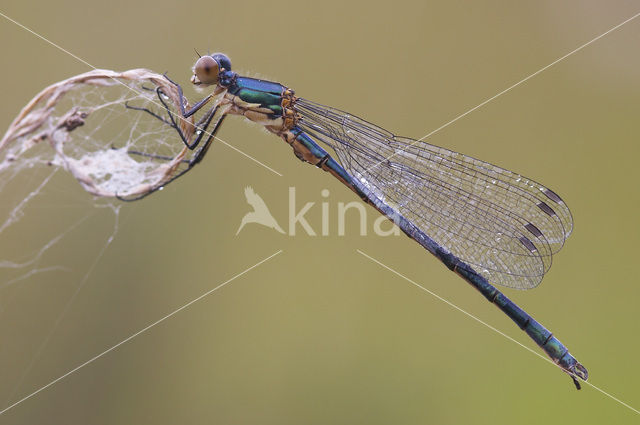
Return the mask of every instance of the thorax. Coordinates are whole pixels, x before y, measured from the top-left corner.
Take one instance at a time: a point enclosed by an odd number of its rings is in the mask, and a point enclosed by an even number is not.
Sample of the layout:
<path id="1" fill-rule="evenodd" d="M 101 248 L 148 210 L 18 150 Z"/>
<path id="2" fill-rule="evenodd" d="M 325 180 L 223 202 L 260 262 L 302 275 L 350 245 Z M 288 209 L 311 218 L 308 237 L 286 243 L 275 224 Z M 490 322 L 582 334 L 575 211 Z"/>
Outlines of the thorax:
<path id="1" fill-rule="evenodd" d="M 245 77 L 236 76 L 228 81 L 228 85 L 221 101 L 221 105 L 228 105 L 227 113 L 241 115 L 250 120 L 260 124 L 272 132 L 281 135 L 295 126 L 298 118 L 293 108 L 296 98 L 292 90 L 278 83 Z"/>

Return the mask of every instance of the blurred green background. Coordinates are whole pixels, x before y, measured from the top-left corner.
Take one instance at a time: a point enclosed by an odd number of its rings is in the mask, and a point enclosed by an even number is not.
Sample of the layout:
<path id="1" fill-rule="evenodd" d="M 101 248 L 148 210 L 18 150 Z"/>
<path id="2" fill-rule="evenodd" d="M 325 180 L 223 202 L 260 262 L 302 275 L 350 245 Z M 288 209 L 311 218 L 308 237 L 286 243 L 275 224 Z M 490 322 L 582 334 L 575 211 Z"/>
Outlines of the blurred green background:
<path id="1" fill-rule="evenodd" d="M 354 195 L 331 177 L 297 160 L 281 140 L 237 118 L 227 120 L 218 136 L 284 175 L 280 177 L 217 142 L 201 166 L 163 191 L 138 203 L 122 205 L 117 215 L 84 192 L 72 178 L 61 172 L 30 206 L 29 216 L 0 236 L 2 259 L 14 261 L 13 250 L 39 251 L 39 232 L 65 235 L 39 262 L 19 272 L 3 268 L 0 277 L 0 410 L 277 251 L 283 253 L 3 414 L 0 423 L 123 424 L 127 423 L 328 424 L 632 423 L 639 416 L 587 385 L 578 393 L 563 372 L 356 253 L 360 249 L 528 346 L 540 351 L 509 319 L 407 237 L 359 236 L 357 215 L 349 216 L 346 237 L 336 235 L 336 204 L 354 200 Z M 226 52 L 239 73 L 275 80 L 294 88 L 298 95 L 354 113 L 399 134 L 417 139 L 638 12 L 637 1 L 505 2 L 252 2 L 96 2 L 64 1 L 34 4 L 5 0 L 0 11 L 97 67 L 119 70 L 145 66 L 187 84 L 196 49 Z M 540 288 L 524 292 L 506 289 L 505 293 L 555 333 L 590 371 L 590 382 L 640 409 L 638 319 L 639 174 L 640 19 L 628 24 L 434 135 L 429 142 L 484 159 L 534 178 L 556 190 L 573 209 L 575 231 Z M 0 129 L 5 129 L 22 106 L 47 85 L 90 68 L 5 19 L 0 19 L 0 39 L 4 40 L 0 112 Z M 298 206 L 316 201 L 307 217 L 317 232 L 320 228 L 322 200 L 331 204 L 331 236 L 283 235 L 254 223 L 235 236 L 241 218 L 249 209 L 242 190 L 250 185 L 261 195 L 285 230 L 288 216 L 288 187 L 295 187 Z M 369 222 L 377 216 L 368 208 Z"/>

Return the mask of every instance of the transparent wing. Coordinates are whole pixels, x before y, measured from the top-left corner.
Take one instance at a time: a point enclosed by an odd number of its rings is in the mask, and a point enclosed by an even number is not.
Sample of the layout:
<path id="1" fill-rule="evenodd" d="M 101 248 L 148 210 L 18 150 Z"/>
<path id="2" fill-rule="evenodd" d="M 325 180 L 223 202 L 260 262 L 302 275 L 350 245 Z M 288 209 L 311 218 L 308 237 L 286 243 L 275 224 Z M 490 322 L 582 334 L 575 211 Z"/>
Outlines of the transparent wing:
<path id="1" fill-rule="evenodd" d="M 505 286 L 521 289 L 528 289 L 537 286 L 551 266 L 552 255 L 559 251 L 572 230 L 572 217 L 568 208 L 557 194 L 538 183 L 507 170 L 477 159 L 423 142 L 397 136 L 350 114 L 303 99 L 298 99 L 295 108 L 301 115 L 300 127 L 332 148 L 342 166 L 354 177 L 366 185 L 384 201 L 417 226 L 439 244 L 468 264 L 490 281 Z"/>

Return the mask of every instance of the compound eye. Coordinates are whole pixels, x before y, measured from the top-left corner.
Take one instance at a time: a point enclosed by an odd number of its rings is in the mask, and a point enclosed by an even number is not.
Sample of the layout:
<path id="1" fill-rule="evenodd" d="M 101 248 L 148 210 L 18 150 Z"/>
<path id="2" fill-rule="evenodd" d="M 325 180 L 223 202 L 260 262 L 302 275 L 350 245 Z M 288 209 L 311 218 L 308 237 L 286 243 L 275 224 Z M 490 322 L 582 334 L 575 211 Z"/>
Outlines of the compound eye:
<path id="1" fill-rule="evenodd" d="M 210 56 L 203 56 L 197 60 L 195 65 L 194 70 L 195 75 L 201 84 L 213 84 L 217 83 L 219 71 L 219 67 L 217 62 Z"/>

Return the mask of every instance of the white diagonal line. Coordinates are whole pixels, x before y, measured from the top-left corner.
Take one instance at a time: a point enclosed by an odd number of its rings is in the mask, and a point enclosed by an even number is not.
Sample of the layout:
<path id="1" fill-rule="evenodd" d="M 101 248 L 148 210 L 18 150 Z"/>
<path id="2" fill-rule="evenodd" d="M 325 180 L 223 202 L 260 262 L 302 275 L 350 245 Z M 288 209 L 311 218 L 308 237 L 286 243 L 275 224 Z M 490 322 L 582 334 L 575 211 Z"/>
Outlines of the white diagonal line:
<path id="1" fill-rule="evenodd" d="M 631 17 L 608 30 L 557 59 L 549 64 L 531 74 L 514 84 L 510 86 L 463 113 L 446 123 L 420 138 L 415 140 L 402 150 L 413 146 L 452 124 L 462 118 L 480 108 L 516 87 L 541 73 L 565 59 L 595 42 L 605 36 L 621 27 L 627 23 L 640 16 L 640 12 Z M 384 162 L 397 155 L 400 152 L 395 152 L 383 160 L 378 162 L 367 168 L 367 172 Z"/>
<path id="2" fill-rule="evenodd" d="M 537 352 L 518 341 L 482 320 L 446 299 L 427 289 L 401 273 L 372 257 L 358 249 L 356 251 L 360 254 L 407 281 L 418 288 L 428 293 L 443 302 L 466 315 L 506 338 L 517 344 L 546 361 L 556 366 L 551 360 L 543 356 Z"/>
<path id="3" fill-rule="evenodd" d="M 4 18 L 25 30 L 49 44 L 74 58 L 82 63 L 95 70 L 99 69 L 76 55 L 36 32 L 1 12 L 0 15 Z M 257 163 L 272 172 L 282 177 L 283 175 L 277 171 L 266 165 L 250 155 L 235 147 L 223 140 L 217 136 L 213 136 L 215 140 L 217 140 L 221 143 Z M 112 77 L 108 77 L 130 90 L 137 93 L 133 88 Z M 180 115 L 170 111 L 167 111 L 179 120 L 186 121 L 185 118 Z M 159 107 L 163 107 L 159 102 L 151 100 L 149 101 Z M 206 135 L 211 136 L 210 131 L 204 131 Z"/>
<path id="4" fill-rule="evenodd" d="M 270 256 L 262 260 L 201 295 L 161 318 L 140 330 L 95 356 L 57 378 L 33 392 L 0 411 L 0 415 L 27 400 L 65 378 L 82 368 L 86 366 L 122 345 L 143 333 L 202 299 L 231 282 L 274 257 L 283 252 L 281 249 Z"/>
<path id="5" fill-rule="evenodd" d="M 421 290 L 426 292 L 443 302 L 478 322 L 502 336 L 518 345 L 551 364 L 557 367 L 555 363 L 549 359 L 518 341 L 465 310 L 417 283 L 408 277 L 358 249 L 356 251 L 360 254 L 410 283 Z M 588 385 L 636 413 L 640 415 L 640 411 L 636 409 L 591 383 L 587 381 L 580 381 L 584 384 Z"/>

